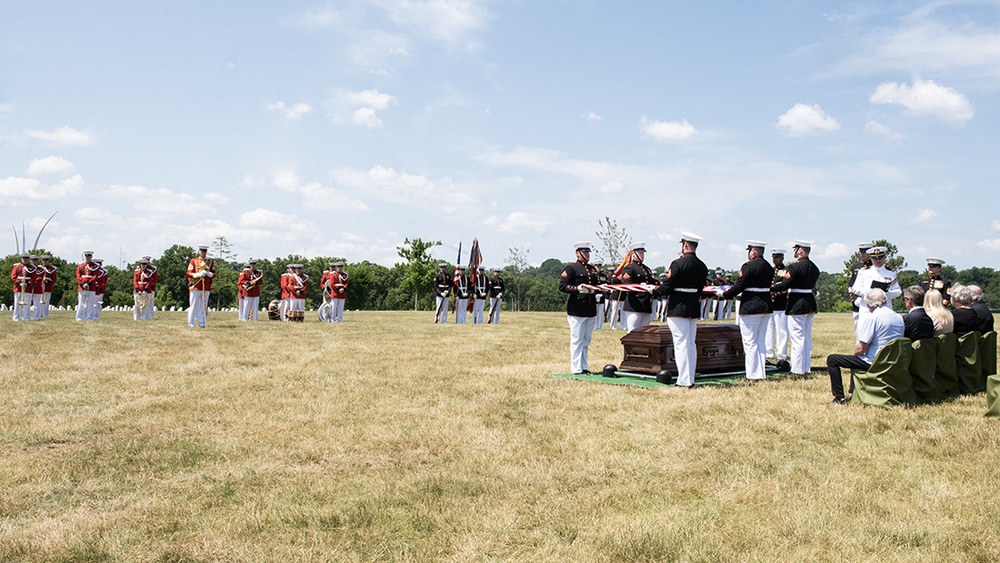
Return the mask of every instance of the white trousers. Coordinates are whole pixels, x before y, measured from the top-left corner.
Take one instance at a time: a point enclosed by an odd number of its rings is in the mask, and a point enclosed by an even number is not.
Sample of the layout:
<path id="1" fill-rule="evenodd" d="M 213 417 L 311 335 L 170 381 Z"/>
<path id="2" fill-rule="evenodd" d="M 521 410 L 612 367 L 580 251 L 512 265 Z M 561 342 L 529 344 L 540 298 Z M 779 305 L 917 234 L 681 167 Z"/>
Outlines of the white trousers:
<path id="1" fill-rule="evenodd" d="M 789 338 L 791 345 L 791 352 L 790 359 L 791 373 L 803 375 L 811 371 L 810 362 L 812 347 L 812 329 L 814 314 L 804 315 L 787 315 Z"/>
<path id="2" fill-rule="evenodd" d="M 42 318 L 42 310 L 43 294 L 31 294 L 30 305 L 30 310 L 31 320 L 38 320 Z"/>
<path id="3" fill-rule="evenodd" d="M 745 359 L 745 367 L 747 379 L 754 380 L 761 380 L 766 378 L 765 365 L 765 344 L 766 330 L 770 318 L 769 314 L 741 315 L 738 320 L 743 343 Z"/>
<path id="4" fill-rule="evenodd" d="M 207 305 L 210 295 L 210 291 L 200 290 L 189 290 L 188 325 L 193 328 L 196 324 L 201 327 L 205 327 L 207 313 Z"/>
<path id="5" fill-rule="evenodd" d="M 639 328 L 647 326 L 651 323 L 652 317 L 652 313 L 645 313 L 630 311 L 624 311 L 623 313 L 625 317 L 626 328 L 629 333 Z"/>
<path id="6" fill-rule="evenodd" d="M 479 299 L 478 298 L 473 300 L 472 321 L 473 324 L 483 324 L 483 318 L 485 307 L 486 302 L 485 298 Z"/>
<path id="7" fill-rule="evenodd" d="M 490 304 L 489 323 L 494 324 L 498 324 L 500 317 L 500 311 L 502 300 L 496 297 L 490 297 Z"/>
<path id="8" fill-rule="evenodd" d="M 466 324 L 467 311 L 468 305 L 468 298 L 463 299 L 456 299 L 455 324 Z"/>
<path id="9" fill-rule="evenodd" d="M 697 365 L 697 348 L 696 343 L 697 319 L 692 319 L 677 317 L 668 317 L 667 322 L 672 335 L 675 361 L 678 370 L 676 385 L 686 387 L 694 385 L 695 372 Z"/>
<path id="10" fill-rule="evenodd" d="M 767 330 L 765 338 L 766 344 L 766 357 L 773 357 L 779 360 L 784 360 L 788 358 L 788 346 L 789 340 L 787 319 L 785 311 L 774 311 L 771 315 L 767 326 Z"/>
<path id="11" fill-rule="evenodd" d="M 88 309 L 91 299 L 90 300 L 91 291 L 78 291 L 78 302 L 76 310 L 76 320 L 79 321 L 88 320 L 89 316 L 88 313 Z"/>
<path id="12" fill-rule="evenodd" d="M 597 308 L 597 313 L 594 331 L 601 331 L 604 323 L 605 310 L 606 304 L 604 299 L 596 304 Z"/>
<path id="13" fill-rule="evenodd" d="M 589 369 L 588 362 L 588 350 L 592 335 L 596 322 L 596 317 L 580 317 L 569 315 L 567 317 L 570 330 L 570 369 L 571 373 L 580 373 Z"/>
<path id="14" fill-rule="evenodd" d="M 49 318 L 49 309 L 51 298 L 51 293 L 49 292 L 43 294 L 42 303 L 40 309 L 40 314 L 39 318 Z"/>
<path id="15" fill-rule="evenodd" d="M 99 319 L 103 303 L 104 294 L 96 294 L 95 292 L 91 292 L 89 296 L 88 311 L 87 310 L 89 320 L 95 320 Z"/>
<path id="16" fill-rule="evenodd" d="M 332 312 L 331 316 L 332 318 L 331 322 L 338 323 L 343 323 L 343 315 L 344 307 L 346 299 L 336 298 L 331 299 Z"/>
<path id="17" fill-rule="evenodd" d="M 153 319 L 154 302 L 154 294 L 144 294 L 134 293 L 133 319 L 136 321 Z M 140 301 L 144 301 L 144 305 L 140 307 Z"/>
<path id="18" fill-rule="evenodd" d="M 448 310 L 449 303 L 448 302 L 448 297 L 436 296 L 436 310 L 435 323 L 447 324 Z"/>
<path id="19" fill-rule="evenodd" d="M 239 300 L 239 320 L 246 322 L 249 321 L 257 322 L 258 320 L 259 301 L 260 297 L 247 297 L 245 296 Z"/>
<path id="20" fill-rule="evenodd" d="M 625 325 L 623 322 L 622 314 L 623 310 L 623 301 L 611 301 L 611 316 L 610 321 L 612 330 L 624 329 Z"/>
<path id="21" fill-rule="evenodd" d="M 25 293 L 24 292 L 23 305 L 20 304 L 21 300 L 21 292 L 14 292 L 13 296 L 14 298 L 12 308 L 13 312 L 12 319 L 15 321 L 28 321 L 32 320 L 31 315 L 31 294 Z"/>

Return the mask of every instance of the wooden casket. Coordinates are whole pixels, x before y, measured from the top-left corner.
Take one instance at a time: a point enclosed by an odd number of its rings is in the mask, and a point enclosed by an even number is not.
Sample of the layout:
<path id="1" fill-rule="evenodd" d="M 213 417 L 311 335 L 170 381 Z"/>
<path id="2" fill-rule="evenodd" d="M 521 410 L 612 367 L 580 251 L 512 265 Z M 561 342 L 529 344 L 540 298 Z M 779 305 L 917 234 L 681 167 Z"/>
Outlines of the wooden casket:
<path id="1" fill-rule="evenodd" d="M 674 378 L 678 374 L 674 357 L 671 331 L 667 325 L 652 325 L 635 330 L 621 338 L 624 348 L 624 357 L 620 370 L 654 374 L 662 370 L 668 371 Z M 744 352 L 741 334 L 738 326 L 733 324 L 699 324 L 695 341 L 697 352 L 696 372 L 703 374 L 738 371 L 744 370 Z"/>

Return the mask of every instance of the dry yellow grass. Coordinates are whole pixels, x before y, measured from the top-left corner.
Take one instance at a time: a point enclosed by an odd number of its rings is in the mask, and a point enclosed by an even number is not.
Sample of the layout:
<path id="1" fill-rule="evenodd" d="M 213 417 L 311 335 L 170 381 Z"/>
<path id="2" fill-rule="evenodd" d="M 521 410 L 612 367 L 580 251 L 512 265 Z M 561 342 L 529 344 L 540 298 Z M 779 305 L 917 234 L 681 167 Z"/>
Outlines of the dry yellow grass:
<path id="1" fill-rule="evenodd" d="M 1000 559 L 1000 508 L 992 496 L 1000 453 L 997 420 L 985 419 L 983 395 L 912 409 L 832 408 L 825 373 L 811 379 L 695 389 L 639 389 L 545 377 L 568 368 L 568 330 L 564 314 L 505 314 L 501 325 L 433 326 L 431 313 L 349 312 L 346 324 L 239 324 L 233 314 L 213 313 L 205 330 L 189 330 L 180 313 L 162 313 L 151 323 L 133 323 L 127 313 L 108 313 L 97 323 L 76 323 L 59 311 L 46 323 L 0 323 L 0 456 L 0 560 L 57 561 L 232 561 L 513 560 L 517 561 L 800 560 L 992 561 Z M 816 319 L 814 367 L 827 353 L 851 349 L 850 315 L 828 315 Z M 621 361 L 620 332 L 595 333 L 590 368 Z"/>

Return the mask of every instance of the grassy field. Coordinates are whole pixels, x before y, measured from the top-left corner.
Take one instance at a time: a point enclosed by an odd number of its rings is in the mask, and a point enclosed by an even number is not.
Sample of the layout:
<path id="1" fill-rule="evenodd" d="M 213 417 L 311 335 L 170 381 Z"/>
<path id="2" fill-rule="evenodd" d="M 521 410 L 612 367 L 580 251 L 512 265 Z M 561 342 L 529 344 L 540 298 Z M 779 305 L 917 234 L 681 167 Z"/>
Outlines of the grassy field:
<path id="1" fill-rule="evenodd" d="M 234 313 L 212 313 L 207 330 L 189 330 L 181 313 L 158 313 L 154 322 L 134 323 L 129 313 L 107 313 L 100 322 L 77 323 L 64 311 L 43 323 L 0 322 L 0 561 L 661 561 L 1000 561 L 1000 510 L 993 471 L 1000 466 L 1000 421 L 986 418 L 983 394 L 910 410 L 831 406 L 825 369 L 811 378 L 719 387 L 639 389 L 547 377 L 568 370 L 568 330 L 564 314 L 505 313 L 501 325 L 434 326 L 431 312 L 347 312 L 345 325 L 321 325 L 311 312 L 305 324 L 238 323 Z M 824 355 L 853 348 L 850 315 L 827 314 L 817 317 L 813 366 L 822 370 Z M 621 332 L 596 332 L 590 355 L 592 369 L 622 361 Z"/>

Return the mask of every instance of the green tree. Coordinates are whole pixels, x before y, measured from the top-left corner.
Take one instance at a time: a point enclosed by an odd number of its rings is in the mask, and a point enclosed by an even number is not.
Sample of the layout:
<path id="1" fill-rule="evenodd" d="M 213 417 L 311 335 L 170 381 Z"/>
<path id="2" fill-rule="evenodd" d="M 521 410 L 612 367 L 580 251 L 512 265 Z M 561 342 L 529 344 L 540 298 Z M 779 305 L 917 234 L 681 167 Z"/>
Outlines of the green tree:
<path id="1" fill-rule="evenodd" d="M 508 289 L 509 300 L 507 298 L 509 309 L 513 311 L 527 310 L 522 308 L 525 286 L 523 274 L 528 268 L 527 256 L 529 251 L 522 247 L 513 247 L 509 249 L 509 254 L 505 262 L 508 266 L 504 269 L 508 276 L 510 286 L 513 286 L 513 296 Z"/>
<path id="2" fill-rule="evenodd" d="M 409 295 L 413 295 L 413 304 L 414 310 L 418 310 L 420 306 L 420 294 L 432 291 L 434 275 L 436 268 L 433 264 L 429 251 L 433 247 L 440 246 L 441 241 L 424 241 L 420 238 L 410 239 L 406 238 L 403 244 L 397 247 L 398 255 L 406 261 L 404 273 L 399 283 L 401 288 Z"/>
<path id="3" fill-rule="evenodd" d="M 158 278 L 156 301 L 157 306 L 169 307 L 186 308 L 188 304 L 188 287 L 186 275 L 188 263 L 196 253 L 192 247 L 179 245 L 174 245 L 164 251 L 160 258 L 152 260 L 153 265 L 157 268 Z"/>

